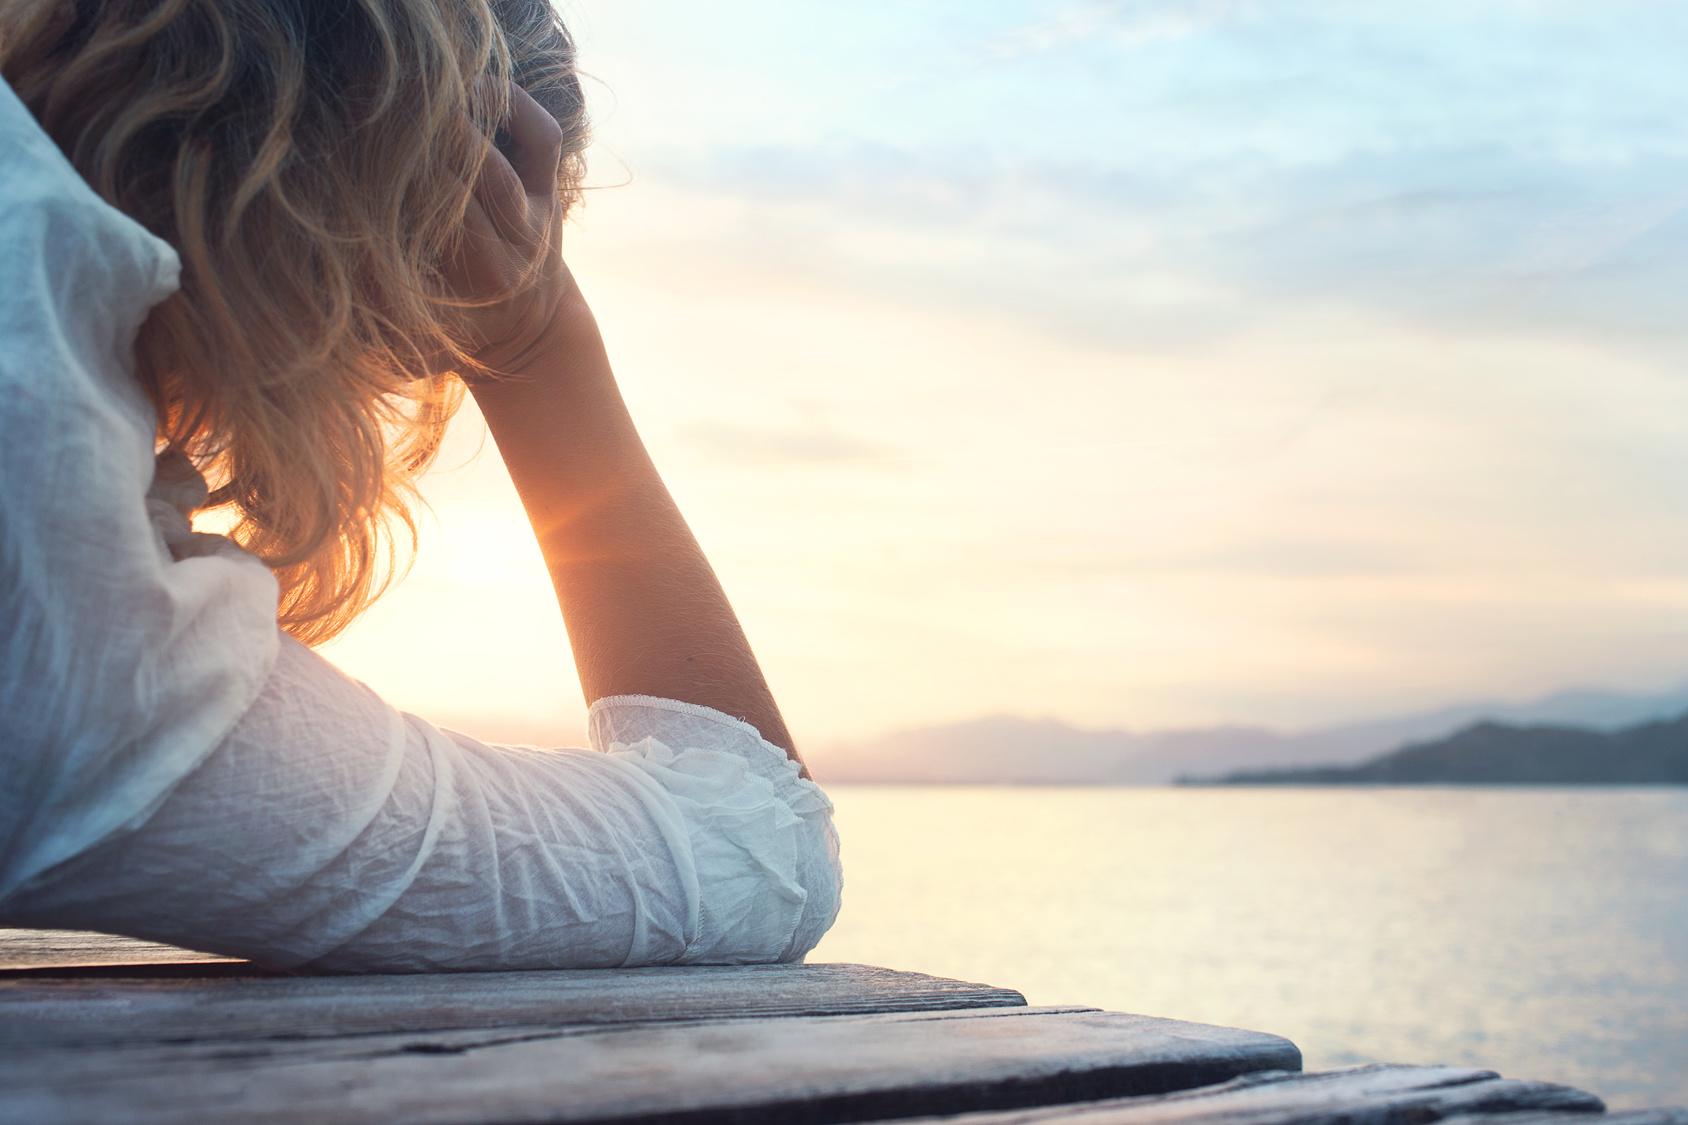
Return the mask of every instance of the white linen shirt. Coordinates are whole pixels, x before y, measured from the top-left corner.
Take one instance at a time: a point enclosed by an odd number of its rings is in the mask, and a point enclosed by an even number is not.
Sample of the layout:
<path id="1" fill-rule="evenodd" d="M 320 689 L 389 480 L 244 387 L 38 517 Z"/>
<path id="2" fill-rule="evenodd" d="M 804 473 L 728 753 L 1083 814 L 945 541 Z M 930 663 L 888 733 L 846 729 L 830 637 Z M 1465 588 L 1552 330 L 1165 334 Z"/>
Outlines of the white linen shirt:
<path id="1" fill-rule="evenodd" d="M 816 943 L 837 914 L 841 879 L 828 799 L 751 726 L 709 708 L 645 696 L 601 699 L 590 708 L 590 750 L 491 746 L 401 713 L 275 627 L 277 586 L 266 566 L 222 537 L 193 534 L 178 509 L 182 485 L 155 474 L 155 413 L 132 374 L 134 334 L 152 306 L 175 290 L 180 265 L 172 248 L 96 197 L 7 86 L 0 82 L 0 924 L 105 930 L 253 959 L 270 967 L 359 972 L 795 961 Z"/>

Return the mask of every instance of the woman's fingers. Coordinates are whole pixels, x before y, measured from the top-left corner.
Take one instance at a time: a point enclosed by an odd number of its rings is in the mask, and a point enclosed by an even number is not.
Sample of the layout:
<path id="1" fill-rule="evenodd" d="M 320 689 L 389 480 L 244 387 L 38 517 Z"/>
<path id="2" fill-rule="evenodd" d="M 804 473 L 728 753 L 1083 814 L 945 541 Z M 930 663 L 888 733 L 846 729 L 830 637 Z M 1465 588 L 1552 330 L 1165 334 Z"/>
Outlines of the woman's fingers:
<path id="1" fill-rule="evenodd" d="M 466 280 L 473 281 L 473 295 L 480 296 L 506 288 L 505 276 L 509 271 L 505 264 L 512 256 L 506 248 L 508 241 L 497 220 L 490 216 L 478 198 L 471 198 L 465 213 L 458 248 L 456 265 Z"/>
<path id="2" fill-rule="evenodd" d="M 505 123 L 511 140 L 505 151 L 509 164 L 530 196 L 554 198 L 557 192 L 560 160 L 563 138 L 562 127 L 524 89 L 512 82 L 510 86 L 510 119 Z"/>
<path id="3" fill-rule="evenodd" d="M 546 329 L 569 277 L 561 262 L 559 241 L 562 207 L 557 192 L 563 130 L 526 92 L 511 84 L 508 117 L 496 140 L 477 135 L 474 141 L 482 146 L 479 172 L 470 184 L 462 224 L 442 269 L 447 295 L 461 302 L 452 315 L 459 324 L 464 341 L 477 360 L 498 369 L 516 361 Z"/>
<path id="4" fill-rule="evenodd" d="M 505 240 L 529 252 L 548 236 L 553 212 L 556 208 L 562 131 L 558 123 L 519 86 L 510 83 L 510 115 L 501 131 L 505 138 L 499 144 L 488 146 L 479 176 L 472 188 L 473 196 Z"/>
<path id="5" fill-rule="evenodd" d="M 489 145 L 479 174 L 471 190 L 471 204 L 477 204 L 491 222 L 498 237 L 523 250 L 531 249 L 535 232 L 530 229 L 530 213 L 537 200 L 530 200 L 518 175 L 498 149 Z"/>

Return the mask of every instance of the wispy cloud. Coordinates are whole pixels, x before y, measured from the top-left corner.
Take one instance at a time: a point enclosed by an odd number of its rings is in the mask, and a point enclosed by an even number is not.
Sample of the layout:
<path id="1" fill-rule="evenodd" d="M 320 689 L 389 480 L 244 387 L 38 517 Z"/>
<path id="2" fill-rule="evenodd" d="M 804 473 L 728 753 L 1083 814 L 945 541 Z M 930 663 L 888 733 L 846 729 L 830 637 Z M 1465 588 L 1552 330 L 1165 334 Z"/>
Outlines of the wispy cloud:
<path id="1" fill-rule="evenodd" d="M 716 421 L 699 422 L 683 426 L 676 435 L 677 444 L 700 455 L 709 463 L 728 467 L 767 468 L 876 463 L 892 464 L 904 459 L 903 451 L 892 445 L 844 433 L 813 419 L 794 427 L 763 427 Z"/>
<path id="2" fill-rule="evenodd" d="M 1334 301 L 1434 323 L 1469 324 L 1475 316 L 1496 325 L 1605 333 L 1616 327 L 1642 334 L 1651 346 L 1688 347 L 1678 296 L 1688 278 L 1688 226 L 1684 214 L 1688 159 L 1660 156 L 1617 165 L 1551 161 L 1498 149 L 1426 149 L 1385 154 L 1361 152 L 1314 167 L 1284 167 L 1236 153 L 1187 168 L 1126 171 L 1076 162 L 1062 167 L 964 152 L 913 152 L 864 143 L 818 147 L 679 153 L 647 160 L 647 173 L 695 194 L 742 200 L 744 218 L 733 234 L 740 246 L 818 264 L 869 288 L 1035 320 L 1092 339 L 1131 341 L 1210 338 L 1288 301 Z"/>
<path id="3" fill-rule="evenodd" d="M 1054 50 L 1080 41 L 1101 39 L 1127 48 L 1161 40 L 1182 38 L 1214 27 L 1252 6 L 1249 0 L 1109 0 L 1102 2 L 1074 4 L 1052 18 L 1023 26 L 991 40 L 986 51 L 990 58 L 1007 59 Z"/>

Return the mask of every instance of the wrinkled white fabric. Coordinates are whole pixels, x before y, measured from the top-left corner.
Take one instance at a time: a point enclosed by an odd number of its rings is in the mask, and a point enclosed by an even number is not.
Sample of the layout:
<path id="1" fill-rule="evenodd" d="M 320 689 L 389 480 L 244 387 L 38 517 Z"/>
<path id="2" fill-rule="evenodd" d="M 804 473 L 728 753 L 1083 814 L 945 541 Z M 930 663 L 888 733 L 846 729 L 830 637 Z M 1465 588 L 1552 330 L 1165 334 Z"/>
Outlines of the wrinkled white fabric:
<path id="1" fill-rule="evenodd" d="M 0 83 L 0 471 L 0 588 L 5 672 L 0 684 L 6 778 L 0 790 L 0 895 L 152 812 L 177 781 L 207 756 L 256 697 L 275 655 L 275 582 L 261 564 L 233 549 L 177 563 L 157 550 L 146 498 L 154 462 L 152 407 L 129 372 L 134 334 L 151 306 L 174 290 L 179 266 L 174 251 L 101 202 L 80 180 L 10 91 Z"/>
<path id="2" fill-rule="evenodd" d="M 0 662 L 0 924 L 100 929 L 252 958 L 271 966 L 339 971 L 407 971 L 775 961 L 800 958 L 830 926 L 840 902 L 837 845 L 826 797 L 752 727 L 708 708 L 640 696 L 598 700 L 591 712 L 593 750 L 489 746 L 401 713 L 275 628 L 276 586 L 267 568 L 223 538 L 193 533 L 186 513 L 203 500 L 203 483 L 179 460 L 154 458 L 153 410 L 131 375 L 133 336 L 150 307 L 173 291 L 179 266 L 174 251 L 93 195 L 4 83 L 0 83 Z"/>

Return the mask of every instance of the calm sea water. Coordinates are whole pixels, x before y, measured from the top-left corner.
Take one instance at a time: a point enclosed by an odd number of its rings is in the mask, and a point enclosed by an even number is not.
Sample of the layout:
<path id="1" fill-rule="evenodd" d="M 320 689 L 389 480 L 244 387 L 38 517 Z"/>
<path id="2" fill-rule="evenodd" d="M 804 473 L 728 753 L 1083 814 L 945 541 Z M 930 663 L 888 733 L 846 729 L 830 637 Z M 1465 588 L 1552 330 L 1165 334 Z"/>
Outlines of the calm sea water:
<path id="1" fill-rule="evenodd" d="M 1310 1069 L 1372 1061 L 1460 1064 L 1575 1085 L 1602 1095 L 1614 1108 L 1688 1103 L 1688 790 L 1521 789 L 1230 790 L 831 786 L 845 849 L 845 905 L 837 925 L 809 959 L 873 963 L 1016 987 L 1034 1004 L 1080 1004 L 1279 1032 L 1300 1045 Z"/>

